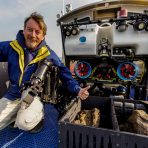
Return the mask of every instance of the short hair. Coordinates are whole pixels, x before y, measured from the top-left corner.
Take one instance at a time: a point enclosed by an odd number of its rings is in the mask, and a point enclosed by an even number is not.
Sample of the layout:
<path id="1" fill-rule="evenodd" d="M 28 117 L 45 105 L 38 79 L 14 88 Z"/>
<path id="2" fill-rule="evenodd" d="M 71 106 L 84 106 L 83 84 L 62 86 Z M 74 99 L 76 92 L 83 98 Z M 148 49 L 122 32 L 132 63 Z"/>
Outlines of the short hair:
<path id="1" fill-rule="evenodd" d="M 24 29 L 26 26 L 27 22 L 31 19 L 32 19 L 38 23 L 40 27 L 43 31 L 43 34 L 46 35 L 47 31 L 47 26 L 44 21 L 44 19 L 42 15 L 36 12 L 33 12 L 30 16 L 25 19 L 24 24 Z"/>

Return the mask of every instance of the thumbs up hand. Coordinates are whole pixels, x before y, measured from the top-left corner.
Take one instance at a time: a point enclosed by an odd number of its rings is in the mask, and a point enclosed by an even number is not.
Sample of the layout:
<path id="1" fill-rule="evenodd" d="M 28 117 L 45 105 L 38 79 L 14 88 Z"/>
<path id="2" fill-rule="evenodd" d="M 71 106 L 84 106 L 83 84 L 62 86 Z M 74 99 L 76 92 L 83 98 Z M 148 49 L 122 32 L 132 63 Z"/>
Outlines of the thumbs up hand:
<path id="1" fill-rule="evenodd" d="M 80 88 L 80 90 L 78 94 L 78 96 L 79 96 L 81 100 L 85 100 L 89 95 L 88 88 L 89 90 L 90 86 L 88 86 L 84 88 Z"/>

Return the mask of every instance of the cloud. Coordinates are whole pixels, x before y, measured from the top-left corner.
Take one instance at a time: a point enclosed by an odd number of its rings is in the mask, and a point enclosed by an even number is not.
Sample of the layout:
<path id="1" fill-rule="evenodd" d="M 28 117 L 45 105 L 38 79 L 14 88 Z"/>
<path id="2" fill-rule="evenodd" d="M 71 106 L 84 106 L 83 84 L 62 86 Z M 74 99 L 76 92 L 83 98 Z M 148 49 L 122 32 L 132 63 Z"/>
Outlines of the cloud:
<path id="1" fill-rule="evenodd" d="M 28 10 L 32 10 L 34 8 L 40 7 L 41 5 L 45 5 L 44 4 L 53 2 L 55 0 L 16 0 L 17 6 L 19 8 L 18 11 L 22 12 Z M 22 8 L 24 9 L 21 9 Z"/>
<path id="2" fill-rule="evenodd" d="M 18 17 L 20 15 L 22 17 L 26 15 L 26 13 L 36 9 L 48 3 L 54 2 L 54 0 L 13 0 L 12 2 L 8 0 L 4 0 L 6 1 L 2 3 L 1 1 L 0 10 L 0 18 L 5 18 L 5 19 L 9 18 L 13 19 Z"/>

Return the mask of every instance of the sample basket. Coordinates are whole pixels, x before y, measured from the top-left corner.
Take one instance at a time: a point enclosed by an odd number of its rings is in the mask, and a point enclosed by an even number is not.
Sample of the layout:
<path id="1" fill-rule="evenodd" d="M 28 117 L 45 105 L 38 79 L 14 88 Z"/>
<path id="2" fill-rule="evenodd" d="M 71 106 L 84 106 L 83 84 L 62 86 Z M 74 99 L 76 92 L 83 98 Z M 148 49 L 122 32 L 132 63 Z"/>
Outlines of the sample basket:
<path id="1" fill-rule="evenodd" d="M 116 113 L 117 107 L 114 106 L 114 100 L 109 98 L 103 98 L 91 96 L 86 100 L 88 101 L 83 101 L 81 105 L 80 101 L 75 101 L 71 107 L 66 113 L 59 121 L 59 147 L 62 148 L 148 148 L 148 136 L 144 135 L 127 132 L 121 131 L 120 130 L 118 123 L 120 118 L 116 116 L 120 115 L 118 111 L 118 115 Z M 75 118 L 77 113 L 82 109 L 89 109 L 93 108 L 96 107 L 100 109 L 101 113 L 101 117 L 99 129 L 91 126 L 86 126 L 74 124 L 71 121 Z M 124 102 L 129 103 L 133 103 L 135 104 L 139 102 L 137 101 L 131 100 L 133 101 L 124 100 Z M 117 102 L 120 101 L 119 99 Z M 130 115 L 130 110 L 129 113 Z"/>

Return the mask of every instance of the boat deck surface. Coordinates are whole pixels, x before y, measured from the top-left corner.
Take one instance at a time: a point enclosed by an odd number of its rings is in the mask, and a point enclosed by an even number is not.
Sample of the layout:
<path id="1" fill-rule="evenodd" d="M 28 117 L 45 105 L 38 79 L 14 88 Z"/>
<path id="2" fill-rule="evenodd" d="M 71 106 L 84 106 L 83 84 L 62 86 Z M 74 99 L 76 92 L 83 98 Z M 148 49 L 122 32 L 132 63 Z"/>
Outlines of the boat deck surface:
<path id="1" fill-rule="evenodd" d="M 58 146 L 58 113 L 53 106 L 49 105 L 45 105 L 45 120 L 43 130 L 42 128 L 41 132 L 34 134 L 20 130 L 17 128 L 12 128 L 8 127 L 1 131 L 0 132 L 0 148 L 57 148 Z"/>

